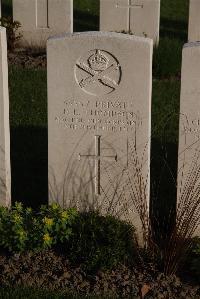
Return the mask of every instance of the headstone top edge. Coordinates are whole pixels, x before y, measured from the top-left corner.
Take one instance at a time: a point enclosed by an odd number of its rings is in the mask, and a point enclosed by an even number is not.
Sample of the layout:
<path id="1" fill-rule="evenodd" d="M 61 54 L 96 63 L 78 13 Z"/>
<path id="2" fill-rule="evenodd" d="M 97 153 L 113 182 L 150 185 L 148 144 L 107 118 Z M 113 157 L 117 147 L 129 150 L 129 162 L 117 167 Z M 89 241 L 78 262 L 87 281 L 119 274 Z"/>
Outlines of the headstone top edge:
<path id="1" fill-rule="evenodd" d="M 85 37 L 107 37 L 120 38 L 125 40 L 136 41 L 148 44 L 153 46 L 153 40 L 149 38 L 132 35 L 121 33 L 113 32 L 95 31 L 86 31 L 88 32 L 84 32 L 66 33 L 62 34 L 53 36 L 51 37 L 47 40 L 47 44 L 57 40 L 68 39 Z"/>
<path id="2" fill-rule="evenodd" d="M 0 27 L 0 32 L 5 32 L 6 30 L 6 28 L 1 26 Z"/>
<path id="3" fill-rule="evenodd" d="M 200 41 L 197 41 L 193 42 L 189 42 L 185 44 L 184 43 L 183 49 L 187 48 L 200 47 Z"/>
<path id="4" fill-rule="evenodd" d="M 160 0 L 148 0 L 149 4 L 150 2 L 155 3 L 153 2 L 157 3 L 160 3 L 162 1 Z M 109 0 L 100 0 L 106 2 Z M 194 1 L 196 0 L 192 0 Z M 197 0 L 197 1 L 198 1 L 199 0 Z M 116 0 L 116 2 L 117 2 L 117 1 Z"/>

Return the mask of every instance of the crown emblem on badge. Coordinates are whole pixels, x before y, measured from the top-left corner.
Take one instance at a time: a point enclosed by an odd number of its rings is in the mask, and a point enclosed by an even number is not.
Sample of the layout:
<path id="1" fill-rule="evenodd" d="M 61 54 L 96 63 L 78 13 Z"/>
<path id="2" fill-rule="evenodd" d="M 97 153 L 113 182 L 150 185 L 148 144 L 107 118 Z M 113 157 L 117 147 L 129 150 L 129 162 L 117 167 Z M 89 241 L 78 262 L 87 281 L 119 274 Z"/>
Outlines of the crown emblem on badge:
<path id="1" fill-rule="evenodd" d="M 107 57 L 99 50 L 97 50 L 97 52 L 89 57 L 88 59 L 88 63 L 91 69 L 97 71 L 102 71 L 106 69 L 107 69 L 109 61 L 108 57 Z"/>

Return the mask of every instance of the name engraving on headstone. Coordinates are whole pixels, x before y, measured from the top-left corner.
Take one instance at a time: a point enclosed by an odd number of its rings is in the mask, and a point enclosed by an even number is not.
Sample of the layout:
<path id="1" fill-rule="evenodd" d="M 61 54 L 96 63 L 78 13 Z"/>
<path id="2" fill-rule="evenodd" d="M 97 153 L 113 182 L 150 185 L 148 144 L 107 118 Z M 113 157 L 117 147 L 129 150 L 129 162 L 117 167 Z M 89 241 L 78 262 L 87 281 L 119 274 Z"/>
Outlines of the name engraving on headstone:
<path id="1" fill-rule="evenodd" d="M 199 135 L 200 133 L 200 118 L 192 119 L 188 120 L 187 117 L 186 118 L 185 123 L 184 121 L 182 125 L 183 127 L 183 133 L 187 134 L 190 133 L 192 134 L 193 133 L 197 135 Z"/>
<path id="2" fill-rule="evenodd" d="M 122 101 L 110 102 L 112 101 L 89 101 L 89 100 L 85 102 L 69 100 L 64 102 L 62 114 L 55 117 L 55 121 L 60 125 L 68 129 L 75 130 L 88 130 L 117 131 L 135 131 L 136 126 L 142 125 L 142 121 L 139 113 L 134 112 L 134 103 Z"/>

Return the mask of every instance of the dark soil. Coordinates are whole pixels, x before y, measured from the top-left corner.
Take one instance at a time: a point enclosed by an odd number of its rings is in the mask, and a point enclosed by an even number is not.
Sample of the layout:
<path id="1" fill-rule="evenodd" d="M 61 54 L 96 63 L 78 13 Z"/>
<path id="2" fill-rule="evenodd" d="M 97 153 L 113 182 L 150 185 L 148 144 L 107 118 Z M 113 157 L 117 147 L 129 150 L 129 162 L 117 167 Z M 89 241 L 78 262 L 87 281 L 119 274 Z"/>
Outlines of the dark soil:
<path id="1" fill-rule="evenodd" d="M 22 49 L 16 49 L 15 51 L 11 52 L 9 50 L 8 55 L 8 61 L 9 65 L 15 66 L 23 68 L 27 68 L 42 69 L 46 68 L 47 63 L 46 59 L 46 55 L 45 51 L 40 51 L 36 49 L 35 50 L 27 49 L 28 50 Z"/>
<path id="2" fill-rule="evenodd" d="M 91 274 L 85 273 L 81 265 L 77 266 L 72 266 L 64 256 L 59 256 L 52 251 L 43 251 L 45 252 L 17 254 L 12 256 L 0 255 L 0 285 L 6 287 L 14 287 L 18 286 L 54 290 L 60 290 L 87 295 L 88 294 L 107 295 L 105 296 L 113 295 L 119 298 L 126 298 L 131 295 L 138 299 L 142 298 L 153 299 L 173 299 L 177 298 L 184 299 L 199 299 L 200 295 L 198 287 L 192 287 L 182 283 L 176 276 L 167 277 L 160 273 L 154 272 L 142 271 L 132 267 L 128 267 L 124 265 L 120 265 L 114 269 L 105 271 L 101 271 Z"/>

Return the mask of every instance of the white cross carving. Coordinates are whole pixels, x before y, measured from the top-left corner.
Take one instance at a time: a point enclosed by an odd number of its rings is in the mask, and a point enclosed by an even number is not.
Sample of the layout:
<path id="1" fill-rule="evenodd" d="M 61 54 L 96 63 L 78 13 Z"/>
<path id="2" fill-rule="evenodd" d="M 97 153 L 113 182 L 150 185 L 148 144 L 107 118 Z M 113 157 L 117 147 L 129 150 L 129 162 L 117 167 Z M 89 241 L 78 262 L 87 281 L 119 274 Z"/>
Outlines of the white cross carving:
<path id="1" fill-rule="evenodd" d="M 128 23 L 127 25 L 128 29 L 129 34 L 131 30 L 130 26 L 131 26 L 130 22 L 131 16 L 131 9 L 136 8 L 143 8 L 144 5 L 142 4 L 132 4 L 132 0 L 127 0 L 129 1 L 128 5 L 122 5 L 116 4 L 116 8 L 127 8 L 128 10 Z"/>
<path id="2" fill-rule="evenodd" d="M 117 161 L 117 153 L 116 155 L 102 156 L 101 153 L 101 136 L 99 135 L 95 135 L 95 154 L 93 155 L 89 155 L 91 154 L 85 155 L 79 154 L 79 160 L 82 158 L 90 159 L 95 161 L 95 193 L 96 195 L 100 195 L 101 192 L 100 191 L 101 187 L 100 186 L 101 181 L 100 172 L 101 164 L 101 160 L 116 161 Z"/>

